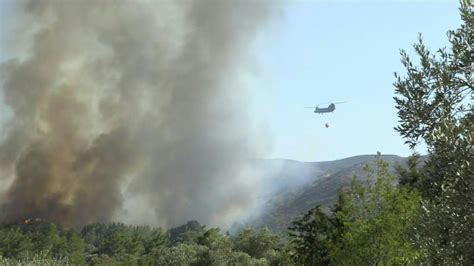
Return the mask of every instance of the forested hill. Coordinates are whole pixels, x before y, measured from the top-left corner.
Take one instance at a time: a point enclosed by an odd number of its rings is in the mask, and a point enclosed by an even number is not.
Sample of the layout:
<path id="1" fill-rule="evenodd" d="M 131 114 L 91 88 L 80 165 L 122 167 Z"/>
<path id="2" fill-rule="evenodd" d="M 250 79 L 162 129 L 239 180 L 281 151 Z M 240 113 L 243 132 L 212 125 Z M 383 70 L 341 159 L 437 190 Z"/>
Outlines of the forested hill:
<path id="1" fill-rule="evenodd" d="M 376 157 L 375 155 L 360 155 L 339 160 L 318 162 L 301 162 L 292 160 L 280 159 L 275 159 L 263 160 L 259 162 L 262 168 L 271 169 L 268 174 L 272 175 L 271 179 L 277 184 L 273 194 L 266 200 L 264 211 L 250 222 L 253 226 L 262 227 L 267 227 L 271 230 L 284 236 L 289 225 L 298 217 L 305 213 L 316 205 L 320 204 L 326 206 L 330 206 L 336 202 L 338 191 L 341 187 L 349 185 L 352 179 L 356 174 L 362 181 L 366 178 L 363 169 L 365 165 L 373 163 Z M 389 163 L 391 171 L 394 172 L 396 165 L 404 166 L 408 158 L 395 155 L 381 155 L 381 159 Z"/>

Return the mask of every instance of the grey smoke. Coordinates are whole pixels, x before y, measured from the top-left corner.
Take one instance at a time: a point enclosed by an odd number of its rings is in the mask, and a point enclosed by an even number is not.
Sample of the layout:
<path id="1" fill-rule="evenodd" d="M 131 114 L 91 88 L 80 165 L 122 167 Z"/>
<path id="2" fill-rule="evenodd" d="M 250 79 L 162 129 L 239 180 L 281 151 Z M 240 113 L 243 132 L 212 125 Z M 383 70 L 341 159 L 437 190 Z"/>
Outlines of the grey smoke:
<path id="1" fill-rule="evenodd" d="M 26 32 L 16 30 L 10 40 L 27 40 L 18 46 L 29 48 L 16 58 L 2 64 L 0 77 L 4 103 L 12 112 L 12 117 L 4 126 L 0 140 L 0 183 L 10 184 L 1 197 L 0 221 L 11 221 L 32 217 L 47 219 L 71 226 L 116 219 L 133 222 L 171 226 L 193 219 L 212 224 L 221 224 L 252 207 L 258 190 L 252 181 L 253 173 L 248 162 L 265 152 L 265 138 L 247 109 L 250 92 L 243 81 L 248 65 L 250 44 L 275 11 L 275 2 L 242 0 L 238 1 L 203 0 L 195 1 L 146 1 L 105 0 L 83 1 L 33 0 L 21 3 L 24 7 L 19 24 L 34 22 L 34 29 L 28 38 L 18 37 Z"/>

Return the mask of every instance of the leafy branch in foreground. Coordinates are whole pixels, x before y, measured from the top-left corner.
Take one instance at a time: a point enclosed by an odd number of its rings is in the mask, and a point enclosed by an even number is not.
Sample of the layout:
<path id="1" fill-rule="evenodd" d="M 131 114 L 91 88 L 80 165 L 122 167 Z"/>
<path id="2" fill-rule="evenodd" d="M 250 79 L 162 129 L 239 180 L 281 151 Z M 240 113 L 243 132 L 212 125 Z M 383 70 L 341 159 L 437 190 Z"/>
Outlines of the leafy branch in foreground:
<path id="1" fill-rule="evenodd" d="M 474 192 L 474 116 L 473 111 L 474 89 L 473 73 L 474 41 L 474 8 L 471 0 L 463 0 L 460 9 L 462 24 L 459 29 L 447 32 L 450 49 L 441 49 L 434 53 L 429 52 L 421 37 L 414 47 L 420 61 L 418 67 L 414 64 L 405 51 L 401 52 L 403 64 L 406 70 L 406 76 L 402 77 L 396 74 L 395 90 L 397 94 L 395 100 L 400 122 L 396 129 L 412 149 L 422 140 L 426 143 L 429 155 L 419 180 L 415 186 L 422 194 L 422 216 L 416 230 L 420 235 L 419 244 L 429 251 L 429 260 L 435 264 L 455 264 L 459 263 L 472 265 L 474 261 Z"/>

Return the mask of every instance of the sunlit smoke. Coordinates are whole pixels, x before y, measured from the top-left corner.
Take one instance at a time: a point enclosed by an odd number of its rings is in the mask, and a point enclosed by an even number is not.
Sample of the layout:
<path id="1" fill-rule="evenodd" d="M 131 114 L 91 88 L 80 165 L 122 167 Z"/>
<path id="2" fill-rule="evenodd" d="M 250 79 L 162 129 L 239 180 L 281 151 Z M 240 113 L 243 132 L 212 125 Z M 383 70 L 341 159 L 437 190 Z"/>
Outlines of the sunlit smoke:
<path id="1" fill-rule="evenodd" d="M 1 87 L 4 103 L 12 113 L 11 119 L 5 123 L 0 140 L 0 182 L 12 182 L 1 198 L 0 221 L 12 221 L 36 218 L 58 222 L 66 226 L 78 226 L 86 223 L 119 219 L 131 222 L 170 226 L 194 219 L 204 223 L 221 224 L 241 214 L 253 206 L 257 190 L 252 182 L 249 162 L 266 151 L 265 137 L 246 108 L 251 92 L 242 81 L 247 71 L 250 44 L 275 11 L 275 2 L 202 0 L 196 1 L 144 1 L 106 0 L 82 1 L 33 0 L 18 3 L 22 10 L 17 17 L 18 28 L 9 39 L 18 42 L 17 46 L 26 48 L 1 66 Z M 35 25 L 28 33 L 25 24 Z"/>

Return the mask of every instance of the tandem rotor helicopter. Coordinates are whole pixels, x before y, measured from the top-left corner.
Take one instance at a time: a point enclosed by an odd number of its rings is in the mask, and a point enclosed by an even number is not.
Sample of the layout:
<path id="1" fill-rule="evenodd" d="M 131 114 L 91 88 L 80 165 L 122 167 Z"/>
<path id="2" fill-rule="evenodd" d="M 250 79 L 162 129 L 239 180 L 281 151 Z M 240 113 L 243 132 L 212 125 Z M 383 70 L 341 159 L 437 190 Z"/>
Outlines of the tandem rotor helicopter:
<path id="1" fill-rule="evenodd" d="M 336 108 L 336 104 L 340 104 L 345 103 L 347 102 L 331 102 L 333 103 L 328 103 L 330 104 L 326 107 L 319 107 L 319 105 L 314 107 L 304 107 L 305 108 L 309 108 L 313 109 L 314 108 L 314 113 L 321 114 L 334 112 Z M 327 122 L 325 125 L 326 128 L 329 128 L 329 124 Z"/>

